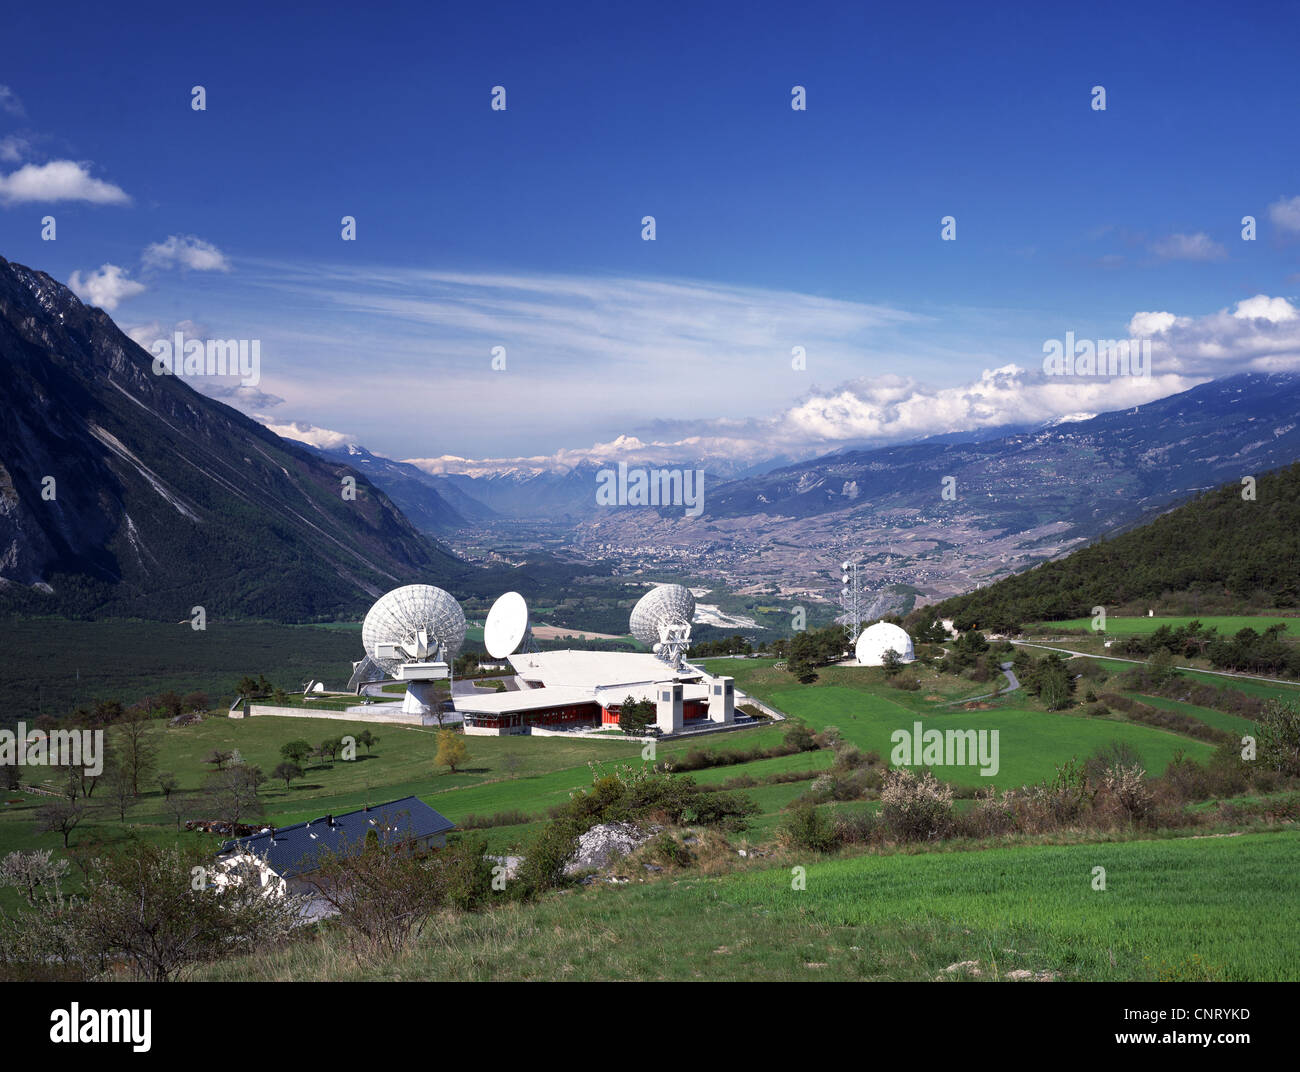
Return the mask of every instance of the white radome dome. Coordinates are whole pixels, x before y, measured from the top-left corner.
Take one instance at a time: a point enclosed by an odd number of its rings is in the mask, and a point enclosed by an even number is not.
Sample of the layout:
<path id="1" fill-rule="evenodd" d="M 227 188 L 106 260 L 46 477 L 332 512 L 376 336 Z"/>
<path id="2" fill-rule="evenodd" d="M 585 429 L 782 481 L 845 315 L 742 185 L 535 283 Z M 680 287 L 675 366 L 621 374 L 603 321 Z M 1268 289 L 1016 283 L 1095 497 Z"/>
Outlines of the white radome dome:
<path id="1" fill-rule="evenodd" d="M 866 666 L 884 666 L 885 653 L 893 649 L 903 663 L 915 661 L 913 642 L 908 633 L 898 626 L 890 623 L 881 621 L 870 626 L 861 633 L 856 642 L 855 653 L 858 664 Z"/>

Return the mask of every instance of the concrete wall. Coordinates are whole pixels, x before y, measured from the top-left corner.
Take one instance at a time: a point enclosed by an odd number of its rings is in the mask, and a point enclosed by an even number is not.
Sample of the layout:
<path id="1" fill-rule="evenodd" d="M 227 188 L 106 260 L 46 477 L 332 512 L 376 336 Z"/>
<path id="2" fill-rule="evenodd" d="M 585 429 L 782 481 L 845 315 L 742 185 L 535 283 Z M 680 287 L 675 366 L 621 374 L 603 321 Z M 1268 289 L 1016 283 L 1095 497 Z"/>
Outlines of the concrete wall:
<path id="1" fill-rule="evenodd" d="M 250 717 L 266 716 L 331 719 L 356 722 L 379 723 L 391 723 L 420 726 L 438 726 L 437 716 L 403 713 L 400 701 L 392 704 L 360 705 L 344 709 L 319 708 L 308 709 L 257 704 L 249 704 Z M 444 724 L 450 726 L 459 724 L 459 716 L 454 713 L 443 713 Z M 230 718 L 244 717 L 239 712 L 231 712 Z"/>

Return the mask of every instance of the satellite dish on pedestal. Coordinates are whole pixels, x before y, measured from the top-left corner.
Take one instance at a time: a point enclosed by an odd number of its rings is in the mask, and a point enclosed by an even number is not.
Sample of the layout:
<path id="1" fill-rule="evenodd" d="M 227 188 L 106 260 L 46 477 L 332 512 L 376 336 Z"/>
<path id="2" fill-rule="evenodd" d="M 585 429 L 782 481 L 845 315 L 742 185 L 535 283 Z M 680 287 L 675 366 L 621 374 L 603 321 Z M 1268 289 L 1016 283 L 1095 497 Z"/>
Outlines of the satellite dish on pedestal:
<path id="1" fill-rule="evenodd" d="M 514 591 L 503 594 L 495 601 L 487 617 L 484 632 L 484 643 L 489 655 L 496 659 L 502 659 L 516 652 L 524 642 L 531 637 L 528 609 L 524 597 Z"/>
<path id="2" fill-rule="evenodd" d="M 681 585 L 669 584 L 655 587 L 638 601 L 630 616 L 630 630 L 635 638 L 650 646 L 657 657 L 673 666 L 678 666 L 690 643 L 691 624 L 695 610 L 695 599 L 689 589 Z"/>
<path id="3" fill-rule="evenodd" d="M 363 623 L 362 639 L 367 657 L 355 667 L 353 679 L 359 682 L 377 671 L 396 680 L 409 683 L 403 710 L 409 713 L 429 713 L 436 703 L 432 681 L 450 677 L 450 663 L 463 644 L 466 630 L 464 614 L 454 597 L 442 589 L 427 585 L 409 585 L 388 592 L 372 606 Z"/>

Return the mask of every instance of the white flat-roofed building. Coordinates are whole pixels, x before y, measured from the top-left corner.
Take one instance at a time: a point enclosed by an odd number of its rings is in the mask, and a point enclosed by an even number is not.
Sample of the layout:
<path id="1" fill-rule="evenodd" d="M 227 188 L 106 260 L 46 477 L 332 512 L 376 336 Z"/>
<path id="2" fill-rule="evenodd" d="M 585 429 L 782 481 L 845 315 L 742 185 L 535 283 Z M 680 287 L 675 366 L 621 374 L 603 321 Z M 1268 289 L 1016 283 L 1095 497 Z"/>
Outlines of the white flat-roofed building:
<path id="1" fill-rule="evenodd" d="M 652 654 L 566 650 L 521 653 L 508 656 L 518 688 L 496 693 L 457 694 L 453 698 L 455 709 L 462 717 L 466 734 L 528 734 L 533 726 L 547 729 L 617 727 L 622 702 L 629 696 L 659 704 L 663 687 L 679 686 L 681 699 L 680 720 L 675 729 L 694 729 L 710 722 L 728 723 L 734 720 L 730 710 L 724 712 L 724 701 L 732 700 L 733 688 L 711 689 L 711 683 L 729 682 L 731 678 L 711 678 L 702 671 L 686 665 L 677 670 Z M 718 698 L 713 712 L 709 709 L 714 697 Z"/>

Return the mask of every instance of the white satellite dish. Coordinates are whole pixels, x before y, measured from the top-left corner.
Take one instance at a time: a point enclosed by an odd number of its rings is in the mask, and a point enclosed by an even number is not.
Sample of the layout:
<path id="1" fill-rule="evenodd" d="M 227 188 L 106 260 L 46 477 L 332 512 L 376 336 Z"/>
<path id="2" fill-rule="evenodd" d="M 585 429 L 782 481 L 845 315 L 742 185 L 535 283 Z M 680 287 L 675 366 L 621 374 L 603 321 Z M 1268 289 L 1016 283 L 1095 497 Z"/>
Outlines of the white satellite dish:
<path id="1" fill-rule="evenodd" d="M 487 617 L 484 632 L 484 643 L 489 655 L 498 660 L 513 654 L 530 635 L 528 610 L 525 599 L 521 594 L 512 591 L 503 594 L 495 601 Z"/>
<path id="2" fill-rule="evenodd" d="M 691 624 L 695 610 L 695 599 L 689 589 L 680 584 L 658 585 L 640 599 L 631 612 L 629 624 L 634 637 L 652 648 L 657 657 L 674 666 L 679 665 L 682 657 L 690 645 Z"/>
<path id="3" fill-rule="evenodd" d="M 442 589 L 428 585 L 409 585 L 388 592 L 372 606 L 363 623 L 362 641 L 367 655 L 390 676 L 401 679 L 403 666 L 428 660 L 443 661 L 453 657 L 463 645 L 466 628 L 464 614 L 454 597 Z"/>
<path id="4" fill-rule="evenodd" d="M 355 668 L 353 679 L 360 680 L 368 669 L 366 663 L 395 680 L 409 682 L 403 708 L 404 713 L 429 714 L 436 706 L 433 681 L 450 677 L 450 663 L 463 644 L 466 630 L 464 614 L 458 602 L 446 591 L 430 585 L 409 585 L 388 592 L 372 606 L 363 623 L 362 640 L 367 657 Z"/>

